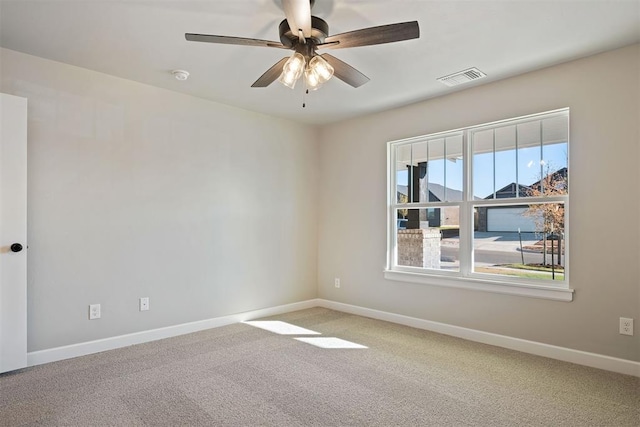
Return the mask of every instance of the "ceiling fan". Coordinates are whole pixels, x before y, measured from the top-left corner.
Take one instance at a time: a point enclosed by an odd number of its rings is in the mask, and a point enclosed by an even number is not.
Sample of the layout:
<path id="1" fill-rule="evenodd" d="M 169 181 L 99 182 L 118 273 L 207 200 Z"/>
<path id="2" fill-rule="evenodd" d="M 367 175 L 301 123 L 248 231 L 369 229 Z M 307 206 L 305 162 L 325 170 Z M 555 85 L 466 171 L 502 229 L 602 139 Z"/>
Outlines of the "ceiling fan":
<path id="1" fill-rule="evenodd" d="M 318 54 L 318 49 L 337 49 L 390 43 L 418 38 L 420 34 L 418 22 L 414 21 L 371 27 L 329 36 L 328 24 L 322 19 L 310 14 L 315 0 L 282 0 L 286 19 L 279 24 L 280 42 L 248 38 L 201 34 L 185 33 L 186 40 L 211 43 L 266 47 L 295 50 L 294 54 L 279 61 L 253 83 L 251 87 L 267 87 L 277 79 L 284 85 L 293 89 L 297 81 L 303 74 L 307 90 L 315 90 L 334 75 L 341 80 L 356 88 L 368 82 L 369 78 L 351 66 L 328 53 Z"/>

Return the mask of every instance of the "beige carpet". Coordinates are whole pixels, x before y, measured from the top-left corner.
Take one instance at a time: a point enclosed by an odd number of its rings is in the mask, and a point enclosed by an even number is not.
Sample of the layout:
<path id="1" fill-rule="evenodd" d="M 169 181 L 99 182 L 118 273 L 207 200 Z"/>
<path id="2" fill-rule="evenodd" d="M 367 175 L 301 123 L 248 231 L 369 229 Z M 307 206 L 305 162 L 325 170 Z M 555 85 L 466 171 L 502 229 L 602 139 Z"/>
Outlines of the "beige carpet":
<path id="1" fill-rule="evenodd" d="M 183 336 L 35 367 L 0 376 L 0 425 L 129 426 L 333 426 L 342 425 L 365 426 L 638 426 L 640 422 L 640 379 L 489 346 L 394 324 L 319 308 L 314 308 L 271 318 L 319 332 L 323 338 L 338 338 L 368 347 L 364 349 L 322 348 L 246 324 L 237 324 Z"/>

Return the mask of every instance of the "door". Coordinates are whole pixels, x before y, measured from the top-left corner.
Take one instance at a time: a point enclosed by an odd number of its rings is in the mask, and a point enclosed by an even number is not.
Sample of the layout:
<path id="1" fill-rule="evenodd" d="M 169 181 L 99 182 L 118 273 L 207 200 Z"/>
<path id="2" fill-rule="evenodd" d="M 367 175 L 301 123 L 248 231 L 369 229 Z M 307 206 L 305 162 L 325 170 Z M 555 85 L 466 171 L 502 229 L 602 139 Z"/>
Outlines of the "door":
<path id="1" fill-rule="evenodd" d="M 27 99 L 4 94 L 0 94 L 0 373 L 25 367 L 27 362 L 26 271 L 27 258 L 26 253 L 26 203 L 27 167 L 26 163 L 27 151 Z"/>

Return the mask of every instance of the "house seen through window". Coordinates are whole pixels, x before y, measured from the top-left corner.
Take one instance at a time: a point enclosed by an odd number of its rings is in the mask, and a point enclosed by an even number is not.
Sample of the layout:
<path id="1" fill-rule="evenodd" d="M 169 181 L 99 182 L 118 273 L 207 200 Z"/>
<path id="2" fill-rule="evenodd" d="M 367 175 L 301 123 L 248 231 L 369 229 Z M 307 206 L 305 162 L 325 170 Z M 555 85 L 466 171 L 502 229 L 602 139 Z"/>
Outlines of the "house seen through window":
<path id="1" fill-rule="evenodd" d="M 568 227 L 569 175 L 568 155 L 569 145 L 569 110 L 562 110 L 512 119 L 389 143 L 390 222 L 388 270 L 413 273 L 499 281 L 519 284 L 567 287 L 568 271 Z"/>

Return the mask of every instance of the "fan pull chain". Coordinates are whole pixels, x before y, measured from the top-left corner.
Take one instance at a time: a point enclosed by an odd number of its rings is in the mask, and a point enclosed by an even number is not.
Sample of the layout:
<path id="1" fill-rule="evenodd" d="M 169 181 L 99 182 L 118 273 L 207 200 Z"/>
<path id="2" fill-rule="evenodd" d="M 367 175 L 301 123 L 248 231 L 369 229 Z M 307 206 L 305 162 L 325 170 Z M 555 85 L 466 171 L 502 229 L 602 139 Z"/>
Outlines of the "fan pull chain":
<path id="1" fill-rule="evenodd" d="M 308 88 L 307 90 L 306 88 L 305 91 L 303 93 L 303 102 L 302 107 L 305 108 L 306 106 L 306 100 L 305 102 L 306 96 L 309 92 Z"/>

